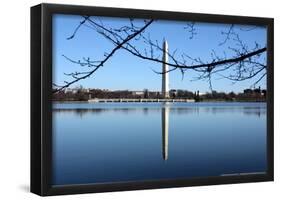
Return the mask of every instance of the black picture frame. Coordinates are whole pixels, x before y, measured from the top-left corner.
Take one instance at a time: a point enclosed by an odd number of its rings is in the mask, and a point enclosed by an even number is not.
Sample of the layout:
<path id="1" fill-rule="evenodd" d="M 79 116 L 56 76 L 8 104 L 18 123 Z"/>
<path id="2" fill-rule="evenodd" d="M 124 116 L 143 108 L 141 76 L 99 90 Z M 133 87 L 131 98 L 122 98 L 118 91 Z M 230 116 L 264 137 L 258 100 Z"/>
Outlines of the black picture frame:
<path id="1" fill-rule="evenodd" d="M 40 4 L 31 8 L 31 180 L 31 192 L 42 196 L 100 192 L 132 190 L 178 187 L 208 185 L 254 182 L 269 181 L 273 181 L 273 168 L 274 164 L 273 149 L 273 71 L 273 32 L 274 20 L 271 18 L 219 15 L 161 11 L 113 8 L 50 4 Z M 51 152 L 52 136 L 52 72 L 52 15 L 56 13 L 63 14 L 87 15 L 121 17 L 148 18 L 158 19 L 179 20 L 220 23 L 259 25 L 267 26 L 267 160 L 268 170 L 266 174 L 259 174 L 234 176 L 198 178 L 192 179 L 143 181 L 131 182 L 124 182 L 108 184 L 95 184 L 56 186 L 51 185 L 52 156 Z"/>

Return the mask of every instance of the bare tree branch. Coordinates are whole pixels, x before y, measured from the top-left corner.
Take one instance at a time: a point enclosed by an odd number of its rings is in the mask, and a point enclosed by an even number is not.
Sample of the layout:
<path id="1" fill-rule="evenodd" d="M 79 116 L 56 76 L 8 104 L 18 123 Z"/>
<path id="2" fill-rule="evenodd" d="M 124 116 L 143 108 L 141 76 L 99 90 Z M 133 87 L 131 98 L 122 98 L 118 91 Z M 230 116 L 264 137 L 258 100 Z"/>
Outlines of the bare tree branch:
<path id="1" fill-rule="evenodd" d="M 264 78 L 266 74 L 266 63 L 260 61 L 261 55 L 268 49 L 265 47 L 261 47 L 257 42 L 254 48 L 251 48 L 243 42 L 238 33 L 235 32 L 235 28 L 232 23 L 227 31 L 220 32 L 225 37 L 223 41 L 219 43 L 219 46 L 225 45 L 231 39 L 236 45 L 227 48 L 235 54 L 230 57 L 226 56 L 225 51 L 223 57 L 218 56 L 216 52 L 213 49 L 210 56 L 211 61 L 203 61 L 201 57 L 193 58 L 185 53 L 178 56 L 176 49 L 167 53 L 170 61 L 169 62 L 165 62 L 159 58 L 163 51 L 157 40 L 153 41 L 150 37 L 150 34 L 144 35 L 144 30 L 154 21 L 152 20 L 148 21 L 144 20 L 146 26 L 140 27 L 136 26 L 133 19 L 129 19 L 129 24 L 118 28 L 114 28 L 106 27 L 99 18 L 95 20 L 91 17 L 82 15 L 83 19 L 68 39 L 73 39 L 81 26 L 83 25 L 95 31 L 113 44 L 114 48 L 108 53 L 104 53 L 105 57 L 102 61 L 93 61 L 88 58 L 84 58 L 81 60 L 75 61 L 63 55 L 68 60 L 83 67 L 87 67 L 93 69 L 89 71 L 81 71 L 64 74 L 75 79 L 62 86 L 53 85 L 58 88 L 54 92 L 60 91 L 77 82 L 90 76 L 108 60 L 117 50 L 122 49 L 128 52 L 134 56 L 141 59 L 163 64 L 168 64 L 171 68 L 165 74 L 178 69 L 182 74 L 182 79 L 187 70 L 194 70 L 199 76 L 194 80 L 207 80 L 212 91 L 212 75 L 216 74 L 223 78 L 233 81 L 242 81 L 256 77 L 260 77 L 255 81 L 254 86 L 256 84 Z M 196 35 L 195 22 L 188 23 L 184 28 L 191 34 L 189 39 L 193 39 L 194 35 Z M 135 46 L 135 42 L 143 42 L 144 49 Z M 256 28 L 249 27 L 251 28 L 240 31 L 250 31 Z M 164 74 L 153 69 L 151 70 L 158 74 Z M 229 75 L 223 75 L 226 71 Z"/>
<path id="2" fill-rule="evenodd" d="M 141 28 L 137 31 L 132 34 L 127 36 L 123 41 L 114 48 L 111 51 L 106 57 L 105 59 L 101 61 L 98 65 L 96 65 L 94 69 L 90 71 L 81 73 L 81 72 L 74 74 L 68 74 L 74 78 L 75 79 L 69 82 L 65 82 L 65 85 L 62 86 L 54 90 L 53 93 L 60 91 L 81 80 L 89 77 L 94 73 L 101 67 L 105 64 L 107 60 L 114 55 L 115 52 L 119 49 L 125 44 L 134 38 L 139 34 L 145 30 L 153 21 L 154 20 L 150 20 Z M 76 29 L 74 34 L 73 36 L 74 38 L 74 36 L 78 29 Z M 82 74 L 84 74 L 83 76 L 79 76 L 79 77 L 77 76 Z M 77 62 L 81 65 L 84 65 L 79 62 Z M 80 25 L 79 26 L 80 28 Z"/>

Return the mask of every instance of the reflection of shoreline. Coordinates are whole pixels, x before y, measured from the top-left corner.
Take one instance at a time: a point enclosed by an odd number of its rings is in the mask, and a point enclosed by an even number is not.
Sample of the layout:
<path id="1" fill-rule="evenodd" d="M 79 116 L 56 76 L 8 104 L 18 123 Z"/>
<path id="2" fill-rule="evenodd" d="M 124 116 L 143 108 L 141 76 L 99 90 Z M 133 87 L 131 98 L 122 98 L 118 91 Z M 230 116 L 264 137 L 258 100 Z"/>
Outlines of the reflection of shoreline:
<path id="1" fill-rule="evenodd" d="M 117 99 L 113 101 L 108 101 L 107 103 L 104 99 L 100 99 L 100 101 L 96 101 L 80 100 L 82 101 L 76 100 L 64 100 L 60 101 L 56 100 L 52 100 L 52 102 L 55 104 L 66 103 L 78 103 L 76 104 L 83 103 L 95 104 L 112 103 L 156 103 L 160 102 L 159 103 L 163 102 L 163 103 L 167 102 L 182 103 L 194 103 L 198 104 L 203 103 L 267 103 L 266 98 L 264 101 L 263 99 L 261 100 L 239 100 L 228 101 L 218 100 L 206 100 L 197 102 L 192 99 L 186 99 L 188 100 L 182 99 L 179 101 L 171 99 L 167 101 L 157 101 L 157 99 L 150 101 L 144 101 L 146 100 L 140 101 L 139 99 L 136 101 L 132 101 L 128 100 L 124 101 L 121 101 Z"/>
<path id="2" fill-rule="evenodd" d="M 243 114 L 248 115 L 255 115 L 257 116 L 266 115 L 266 107 L 261 107 L 255 106 L 251 107 L 247 106 L 239 107 L 203 107 L 198 106 L 190 107 L 171 107 L 173 106 L 169 107 L 169 113 L 172 114 L 184 115 L 185 114 L 200 114 L 200 112 L 215 114 L 226 113 L 231 112 L 235 113 L 236 112 L 241 112 L 241 110 L 243 110 Z M 137 108 L 129 107 L 112 108 L 114 107 L 102 108 L 53 108 L 53 112 L 58 113 L 72 113 L 80 115 L 78 116 L 82 116 L 85 114 L 93 113 L 96 114 L 101 114 L 107 112 L 113 112 L 126 114 L 139 112 L 143 112 L 143 114 L 148 115 L 146 114 L 153 113 L 162 112 L 162 107 L 158 106 L 160 107 L 141 107 Z"/>

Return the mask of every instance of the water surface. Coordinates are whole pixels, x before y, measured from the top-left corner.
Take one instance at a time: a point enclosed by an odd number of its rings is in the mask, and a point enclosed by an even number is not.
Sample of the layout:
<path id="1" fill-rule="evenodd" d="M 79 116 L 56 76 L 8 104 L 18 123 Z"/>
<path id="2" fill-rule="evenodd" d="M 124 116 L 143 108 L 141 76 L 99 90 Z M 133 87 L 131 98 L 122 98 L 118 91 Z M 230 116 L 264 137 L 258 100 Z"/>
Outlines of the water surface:
<path id="1" fill-rule="evenodd" d="M 136 181 L 217 176 L 244 173 L 262 173 L 267 170 L 266 161 L 266 103 L 171 103 L 167 104 L 159 103 L 54 103 L 53 108 L 53 172 L 52 179 L 53 185 L 58 185 Z"/>

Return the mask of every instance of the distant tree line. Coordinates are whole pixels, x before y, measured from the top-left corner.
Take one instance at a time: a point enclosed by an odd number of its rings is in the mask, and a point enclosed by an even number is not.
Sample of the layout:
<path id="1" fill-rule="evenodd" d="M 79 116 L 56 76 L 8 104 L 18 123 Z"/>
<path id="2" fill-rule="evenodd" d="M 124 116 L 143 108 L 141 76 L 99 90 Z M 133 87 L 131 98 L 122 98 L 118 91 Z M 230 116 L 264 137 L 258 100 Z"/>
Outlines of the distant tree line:
<path id="1" fill-rule="evenodd" d="M 64 90 L 58 92 L 53 95 L 53 100 L 58 101 L 86 101 L 90 99 L 141 99 L 157 99 L 162 98 L 161 92 L 156 91 L 149 91 L 147 88 L 142 91 L 136 91 L 122 90 L 114 91 L 98 89 L 85 89 L 82 87 L 72 89 Z M 198 102 L 201 101 L 266 101 L 266 90 L 262 90 L 259 88 L 257 89 L 245 89 L 242 93 L 238 93 L 230 92 L 229 93 L 213 91 L 208 93 L 200 94 L 200 91 L 190 92 L 192 91 L 178 89 L 178 90 L 173 89 L 169 91 L 171 99 L 193 99 Z"/>
<path id="2" fill-rule="evenodd" d="M 196 100 L 199 101 L 240 101 L 244 101 L 259 102 L 266 101 L 266 91 L 264 90 L 265 91 L 256 92 L 256 91 L 248 93 L 244 91 L 243 93 L 237 93 L 231 92 L 227 93 L 214 91 L 211 93 L 207 93 L 196 97 Z"/>

